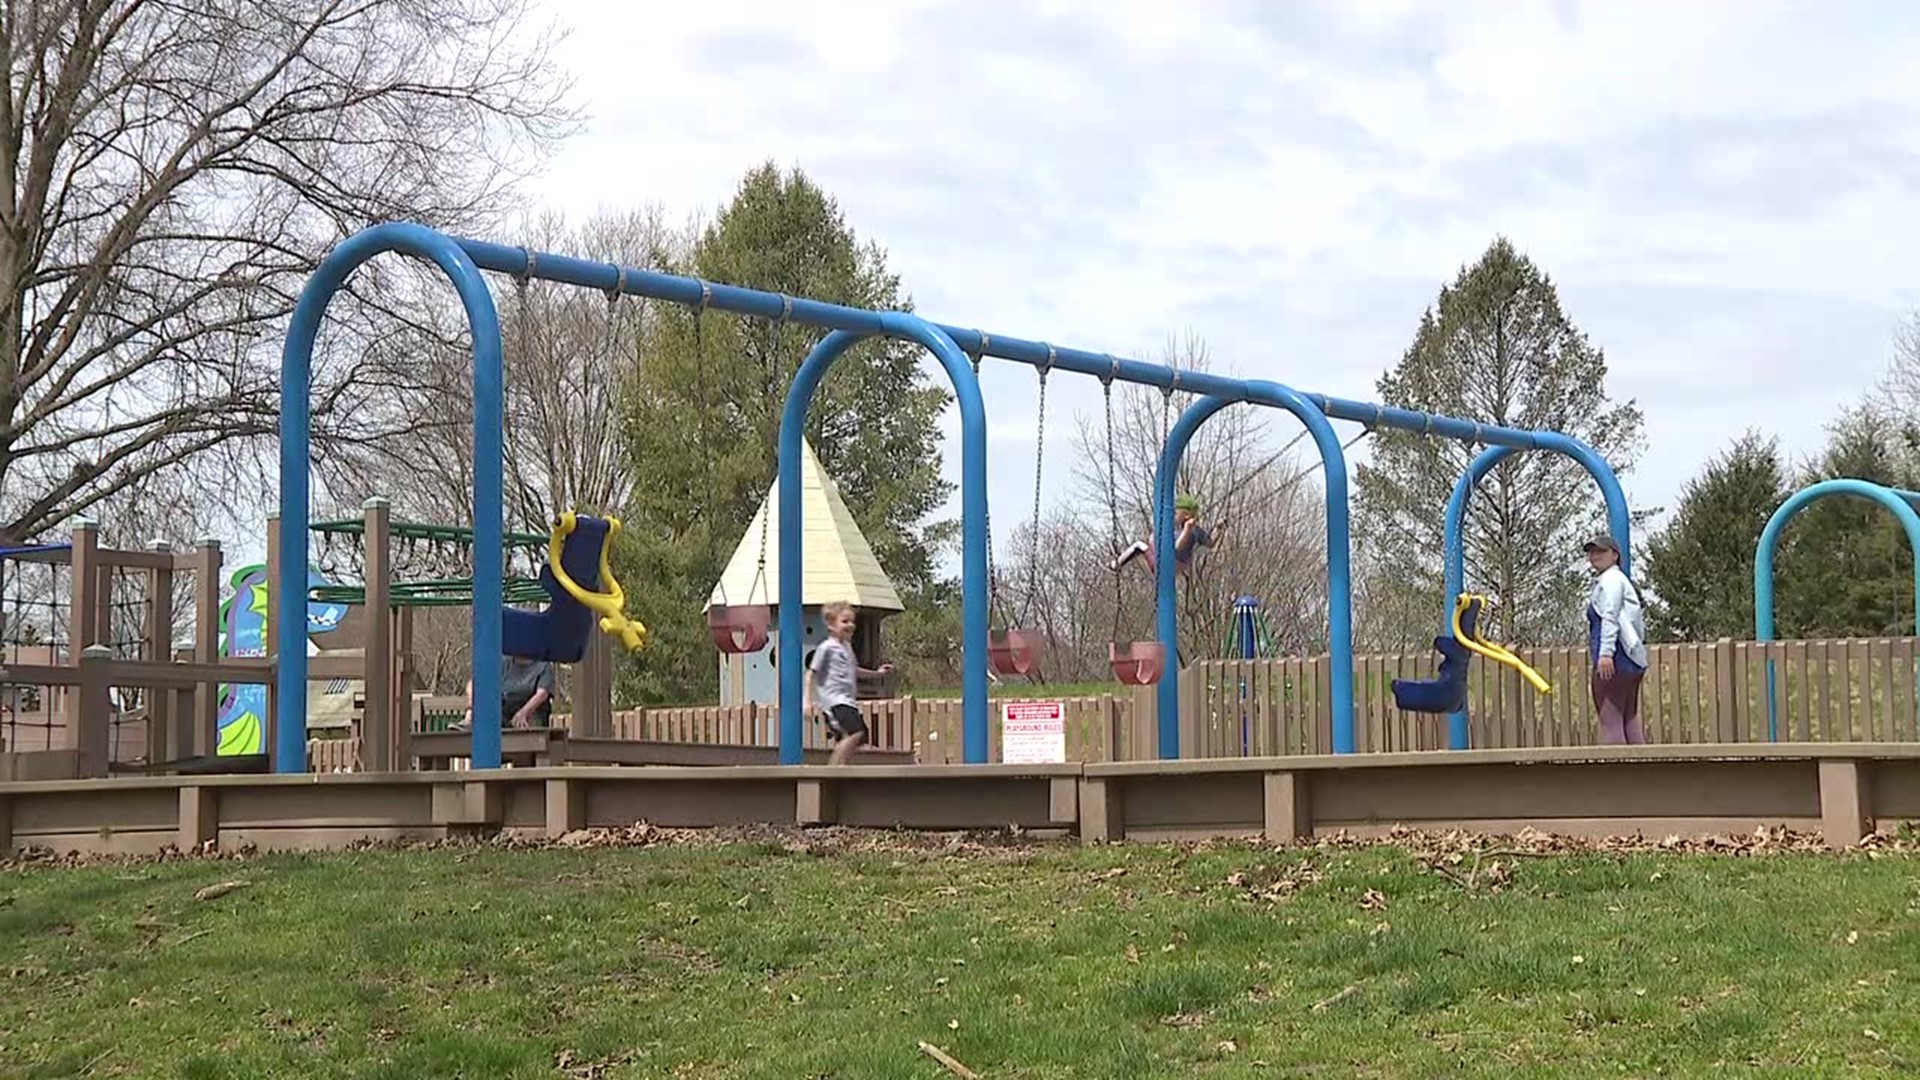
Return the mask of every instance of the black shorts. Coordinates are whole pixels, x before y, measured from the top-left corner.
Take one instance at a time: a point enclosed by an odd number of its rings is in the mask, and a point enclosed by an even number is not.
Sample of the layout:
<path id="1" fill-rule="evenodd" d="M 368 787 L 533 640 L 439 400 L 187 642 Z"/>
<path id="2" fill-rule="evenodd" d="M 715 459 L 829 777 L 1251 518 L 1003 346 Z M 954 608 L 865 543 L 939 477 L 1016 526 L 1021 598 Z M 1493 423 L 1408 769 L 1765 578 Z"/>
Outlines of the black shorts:
<path id="1" fill-rule="evenodd" d="M 829 727 L 843 737 L 867 734 L 867 729 L 863 717 L 857 708 L 851 705 L 840 704 L 832 707 L 829 714 Z"/>

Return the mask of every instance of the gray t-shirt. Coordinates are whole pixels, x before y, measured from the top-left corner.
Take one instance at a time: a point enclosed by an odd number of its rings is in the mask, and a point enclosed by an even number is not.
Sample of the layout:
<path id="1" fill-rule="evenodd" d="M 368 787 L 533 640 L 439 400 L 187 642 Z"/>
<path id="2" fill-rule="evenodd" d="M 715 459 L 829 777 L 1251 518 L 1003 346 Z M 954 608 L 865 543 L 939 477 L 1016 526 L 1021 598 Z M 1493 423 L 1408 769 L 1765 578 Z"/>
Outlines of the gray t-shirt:
<path id="1" fill-rule="evenodd" d="M 546 690 L 549 698 L 535 712 L 541 717 L 550 716 L 552 699 L 556 692 L 556 684 L 553 666 L 547 662 L 503 655 L 500 679 L 501 696 L 505 711 L 509 713 L 515 711 L 531 699 L 537 690 Z"/>
<path id="2" fill-rule="evenodd" d="M 857 663 L 850 646 L 836 638 L 830 637 L 815 650 L 811 666 L 819 688 L 818 701 L 821 708 L 829 710 L 839 705 L 857 706 Z"/>

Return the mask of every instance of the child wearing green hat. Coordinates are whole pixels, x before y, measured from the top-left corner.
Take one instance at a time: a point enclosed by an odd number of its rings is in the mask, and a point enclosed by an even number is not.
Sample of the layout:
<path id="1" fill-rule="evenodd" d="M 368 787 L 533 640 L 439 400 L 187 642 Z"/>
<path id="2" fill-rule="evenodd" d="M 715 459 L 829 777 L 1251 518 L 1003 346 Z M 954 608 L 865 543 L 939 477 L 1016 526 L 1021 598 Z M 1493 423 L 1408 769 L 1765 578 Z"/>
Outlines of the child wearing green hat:
<path id="1" fill-rule="evenodd" d="M 1213 546 L 1228 523 L 1224 518 L 1209 531 L 1198 519 L 1199 508 L 1198 499 L 1188 493 L 1176 497 L 1174 503 L 1175 551 L 1177 568 L 1184 573 L 1191 570 L 1194 556 L 1199 548 Z M 1150 570 L 1154 567 L 1153 546 L 1150 540 L 1142 539 L 1135 542 L 1110 563 L 1109 570 L 1118 571 L 1136 558 L 1145 557 Z"/>

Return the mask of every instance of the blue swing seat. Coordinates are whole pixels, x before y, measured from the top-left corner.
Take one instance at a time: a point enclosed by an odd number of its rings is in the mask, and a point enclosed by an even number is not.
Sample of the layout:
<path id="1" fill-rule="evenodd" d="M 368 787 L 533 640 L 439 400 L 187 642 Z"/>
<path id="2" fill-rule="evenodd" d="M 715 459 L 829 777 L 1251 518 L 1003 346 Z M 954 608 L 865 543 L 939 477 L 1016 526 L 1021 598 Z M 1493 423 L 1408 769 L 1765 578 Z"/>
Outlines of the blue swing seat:
<path id="1" fill-rule="evenodd" d="M 1467 701 L 1467 676 L 1472 653 L 1451 634 L 1434 638 L 1434 647 L 1440 658 L 1435 677 L 1427 680 L 1395 679 L 1391 685 L 1396 707 L 1403 711 L 1438 714 L 1449 714 L 1465 708 Z M 1481 601 L 1477 598 L 1468 601 L 1458 615 L 1461 632 L 1470 637 L 1477 633 L 1477 621 L 1481 611 Z"/>
<path id="2" fill-rule="evenodd" d="M 1436 676 L 1428 680 L 1395 679 L 1391 685 L 1396 707 L 1404 711 L 1423 713 L 1448 714 L 1464 708 L 1467 700 L 1467 674 L 1471 653 L 1451 635 L 1434 638 L 1434 648 L 1440 655 Z"/>
<path id="3" fill-rule="evenodd" d="M 595 614 L 572 596 L 558 581 L 550 566 L 542 566 L 538 580 L 551 599 L 545 609 L 535 612 L 508 608 L 503 613 L 502 652 L 509 656 L 566 664 L 577 664 L 583 657 L 596 623 Z M 578 515 L 573 530 L 562 540 L 561 563 L 568 575 L 585 590 L 601 591 L 600 556 L 611 525 L 607 519 Z"/>

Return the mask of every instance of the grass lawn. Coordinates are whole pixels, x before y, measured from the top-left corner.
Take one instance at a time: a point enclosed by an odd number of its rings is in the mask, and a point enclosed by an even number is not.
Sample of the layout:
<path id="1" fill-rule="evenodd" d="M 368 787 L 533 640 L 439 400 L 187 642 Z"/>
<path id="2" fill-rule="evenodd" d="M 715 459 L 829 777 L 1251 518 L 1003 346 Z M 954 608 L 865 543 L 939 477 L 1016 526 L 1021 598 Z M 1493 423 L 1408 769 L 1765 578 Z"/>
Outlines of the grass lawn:
<path id="1" fill-rule="evenodd" d="M 1920 1070 L 1920 867 L 1910 854 L 1686 854 L 1643 849 L 1514 856 L 1419 839 L 1401 847 L 1076 847 L 1060 844 L 773 832 L 727 838 L 545 847 L 474 845 L 292 857 L 15 867 L 0 872 L 0 1076 L 230 1077 L 949 1078 L 917 1045 L 932 1042 L 985 1078 L 1818 1075 L 1895 1076 Z M 198 900 L 206 886 L 238 881 L 246 886 Z"/>

